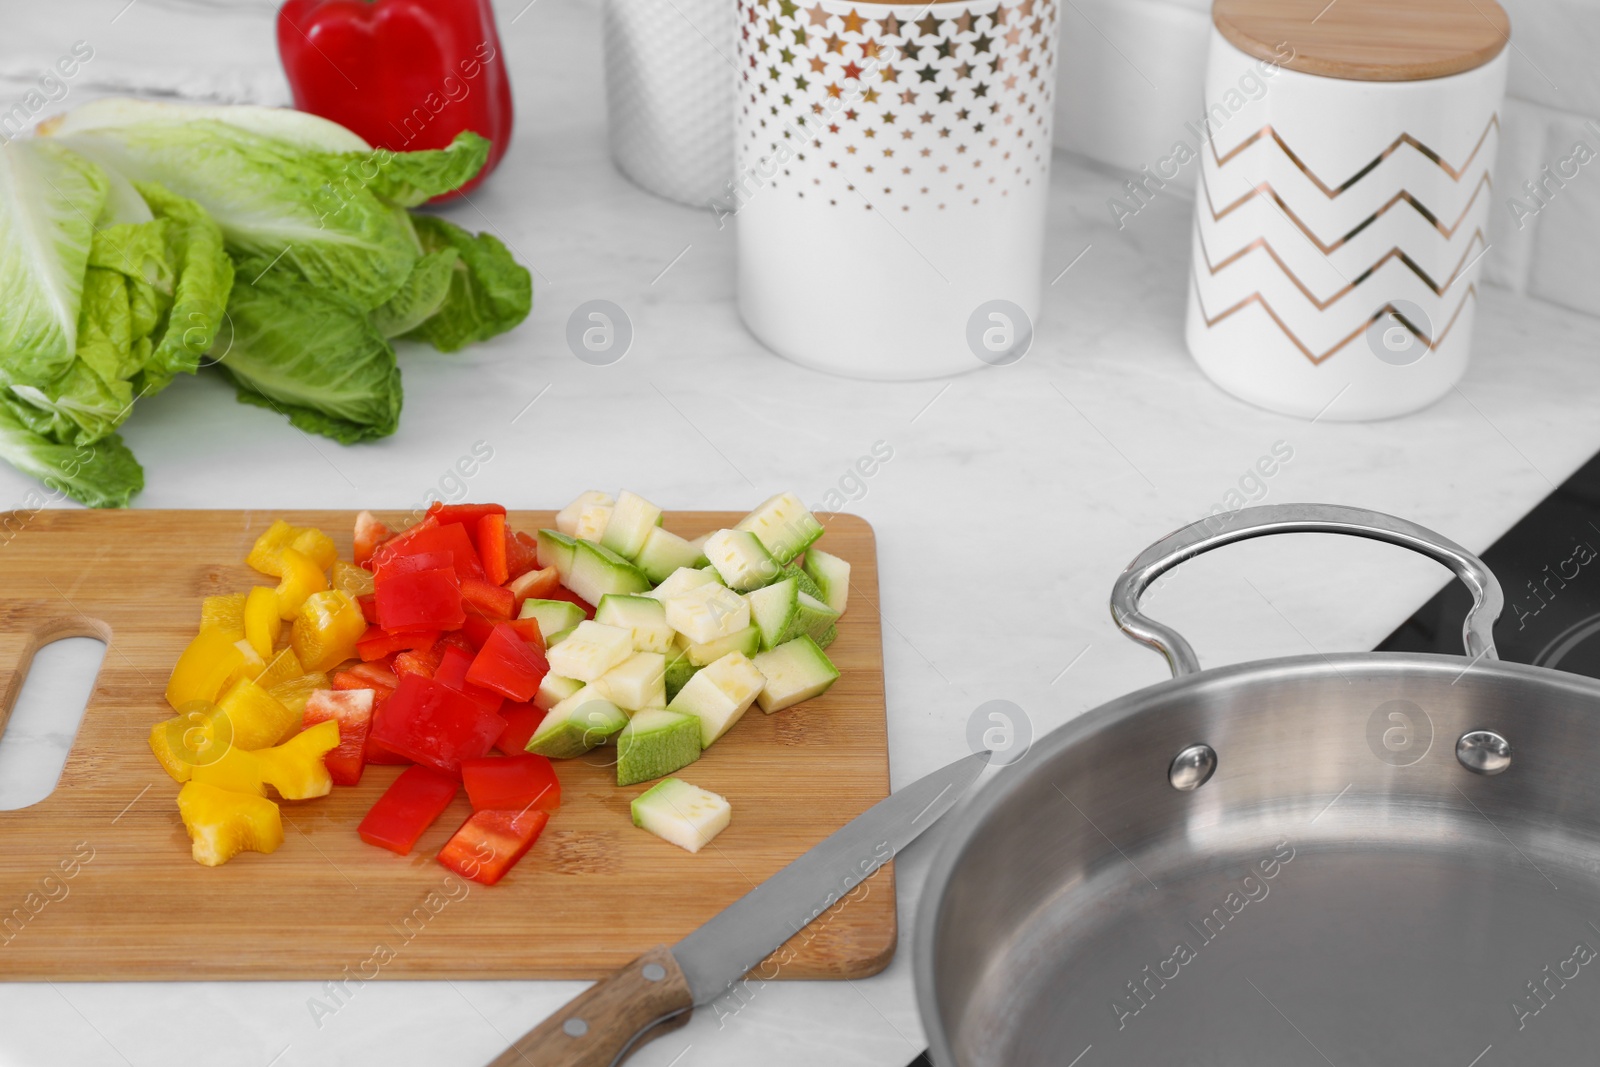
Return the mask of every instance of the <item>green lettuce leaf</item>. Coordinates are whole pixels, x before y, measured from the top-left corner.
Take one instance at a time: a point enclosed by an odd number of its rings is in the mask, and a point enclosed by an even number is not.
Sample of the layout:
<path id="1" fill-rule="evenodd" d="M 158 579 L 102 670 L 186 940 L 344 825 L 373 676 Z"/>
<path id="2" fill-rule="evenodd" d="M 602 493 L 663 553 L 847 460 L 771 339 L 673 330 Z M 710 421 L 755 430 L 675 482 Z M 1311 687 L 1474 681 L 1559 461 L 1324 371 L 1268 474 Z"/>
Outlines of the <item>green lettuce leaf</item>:
<path id="1" fill-rule="evenodd" d="M 419 251 L 406 213 L 344 175 L 345 155 L 311 150 L 214 119 L 196 119 L 180 125 L 153 123 L 98 127 L 60 136 L 58 140 L 138 183 L 153 182 L 196 203 L 219 224 L 233 258 L 260 257 L 292 266 L 317 288 L 329 291 L 369 311 L 389 300 L 407 278 Z"/>
<path id="2" fill-rule="evenodd" d="M 373 324 L 384 336 L 393 338 L 411 331 L 437 312 L 448 296 L 459 255 L 452 247 L 425 254 L 419 258 L 411 274 L 398 292 L 384 305 L 374 310 L 370 317 Z"/>
<path id="3" fill-rule="evenodd" d="M 454 269 L 449 294 L 438 311 L 405 337 L 425 341 L 442 352 L 451 352 L 510 330 L 523 321 L 532 309 L 533 291 L 531 273 L 516 262 L 502 242 L 487 233 L 475 235 L 436 216 L 418 214 L 413 219 L 417 235 L 426 251 L 452 248 L 461 256 Z"/>
<path id="4" fill-rule="evenodd" d="M 144 376 L 135 383 L 143 390 L 156 392 L 176 373 L 194 373 L 203 357 L 211 348 L 222 324 L 234 277 L 233 262 L 226 253 L 221 227 L 199 205 L 156 184 L 146 183 L 137 188 L 157 218 L 166 222 L 163 235 L 166 260 L 175 276 L 170 287 L 161 291 L 171 298 L 169 318 L 159 340 L 143 366 Z"/>
<path id="5" fill-rule="evenodd" d="M 392 347 L 361 307 L 264 259 L 245 259 L 236 264 L 237 273 L 227 312 L 231 328 L 219 341 L 218 365 L 236 382 L 240 402 L 276 409 L 302 430 L 322 434 L 347 444 L 390 434 L 396 429 L 403 399 L 400 376 Z"/>
<path id="6" fill-rule="evenodd" d="M 47 382 L 64 372 L 74 359 L 81 295 L 94 232 L 93 222 L 100 214 L 107 196 L 107 179 L 97 166 L 56 144 L 23 138 L 0 143 L 0 290 L 6 297 L 0 320 L 0 384 Z"/>
<path id="7" fill-rule="evenodd" d="M 144 486 L 143 470 L 117 434 L 113 434 L 92 444 L 66 445 L 54 442 L 34 432 L 18 419 L 10 403 L 0 401 L 0 458 L 43 483 L 50 492 L 68 496 L 92 507 L 125 507 Z"/>
<path id="8" fill-rule="evenodd" d="M 346 181 L 357 183 L 388 203 L 403 207 L 417 206 L 434 197 L 461 187 L 477 175 L 489 157 L 490 142 L 476 133 L 463 131 L 444 149 L 397 153 L 381 148 L 366 152 L 344 153 L 339 158 Z"/>

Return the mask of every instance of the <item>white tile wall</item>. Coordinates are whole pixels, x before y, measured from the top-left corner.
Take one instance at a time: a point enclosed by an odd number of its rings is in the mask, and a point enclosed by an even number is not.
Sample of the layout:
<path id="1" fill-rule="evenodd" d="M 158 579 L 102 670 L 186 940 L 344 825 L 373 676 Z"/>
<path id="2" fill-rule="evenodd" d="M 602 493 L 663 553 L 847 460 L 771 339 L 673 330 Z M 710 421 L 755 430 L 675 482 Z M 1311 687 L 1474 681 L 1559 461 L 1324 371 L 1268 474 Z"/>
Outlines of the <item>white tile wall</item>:
<path id="1" fill-rule="evenodd" d="M 1512 19 L 1512 57 L 1494 185 L 1485 278 L 1490 283 L 1600 317 L 1600 49 L 1600 0 L 1502 0 Z M 1056 145 L 1133 173 L 1169 154 L 1175 141 L 1190 138 L 1183 124 L 1201 113 L 1204 62 L 1210 25 L 1208 0 L 1071 0 L 1064 20 L 1056 121 Z M 1545 183 L 1536 200 L 1523 185 L 1529 181 Z M 1180 187 L 1192 195 L 1192 173 Z"/>

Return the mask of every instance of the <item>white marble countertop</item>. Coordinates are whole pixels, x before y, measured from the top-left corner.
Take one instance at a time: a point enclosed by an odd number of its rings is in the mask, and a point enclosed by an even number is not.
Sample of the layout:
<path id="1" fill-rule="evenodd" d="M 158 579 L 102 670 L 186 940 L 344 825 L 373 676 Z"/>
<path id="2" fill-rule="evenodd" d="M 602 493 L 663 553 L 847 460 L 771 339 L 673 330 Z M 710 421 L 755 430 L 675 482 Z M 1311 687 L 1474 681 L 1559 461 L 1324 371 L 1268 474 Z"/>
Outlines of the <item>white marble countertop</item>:
<path id="1" fill-rule="evenodd" d="M 943 382 L 883 385 L 828 378 L 772 357 L 745 333 L 734 310 L 732 229 L 719 231 L 710 213 L 668 204 L 630 186 L 606 160 L 597 11 L 583 0 L 546 0 L 502 9 L 503 39 L 515 73 L 519 132 L 500 173 L 454 219 L 499 233 L 537 271 L 535 312 L 516 333 L 453 356 L 414 348 L 401 353 L 408 399 L 398 434 L 355 449 L 303 437 L 270 413 L 236 404 L 218 379 L 185 380 L 140 405 L 123 432 L 148 472 L 143 507 L 414 507 L 477 440 L 495 451 L 470 483 L 469 496 L 526 508 L 559 506 L 584 488 L 628 486 L 672 508 L 739 508 L 786 487 L 816 500 L 879 440 L 894 453 L 850 508 L 875 524 L 880 544 L 892 779 L 898 787 L 964 753 L 967 716 L 986 699 L 1014 700 L 1040 733 L 1103 701 L 1164 677 L 1161 659 L 1116 634 L 1105 606 L 1112 580 L 1138 549 L 1217 504 L 1278 441 L 1293 450 L 1260 499 L 1342 502 L 1398 513 L 1481 550 L 1600 446 L 1600 322 L 1493 289 L 1484 294 L 1471 372 L 1455 394 L 1413 417 L 1375 424 L 1305 423 L 1245 407 L 1207 384 L 1186 355 L 1181 336 L 1191 204 L 1170 195 L 1117 233 L 1103 207 L 1118 181 L 1063 155 L 1055 160 L 1046 270 L 1050 278 L 1091 247 L 1052 288 L 1033 351 L 1020 363 Z M 308 1007 L 315 983 L 19 984 L 0 986 L 0 1064 L 480 1065 L 583 987 L 573 982 L 369 983 L 319 1028 Z M 1256 657 L 1371 647 L 1443 582 L 1442 570 L 1391 548 L 1330 538 L 1255 541 L 1188 565 L 1152 597 L 1153 611 L 1186 631 L 1209 666 Z M 860 982 L 777 982 L 723 1027 L 708 1013 L 634 1057 L 642 1067 L 750 1064 L 901 1067 L 923 1047 L 906 940 L 886 973 Z M 598 296 L 622 305 L 637 328 L 633 351 L 612 367 L 590 367 L 569 355 L 562 336 L 571 309 Z M 908 931 L 935 840 L 920 841 L 900 859 L 901 931 Z M 0 467 L 0 507 L 20 502 L 32 483 Z"/>

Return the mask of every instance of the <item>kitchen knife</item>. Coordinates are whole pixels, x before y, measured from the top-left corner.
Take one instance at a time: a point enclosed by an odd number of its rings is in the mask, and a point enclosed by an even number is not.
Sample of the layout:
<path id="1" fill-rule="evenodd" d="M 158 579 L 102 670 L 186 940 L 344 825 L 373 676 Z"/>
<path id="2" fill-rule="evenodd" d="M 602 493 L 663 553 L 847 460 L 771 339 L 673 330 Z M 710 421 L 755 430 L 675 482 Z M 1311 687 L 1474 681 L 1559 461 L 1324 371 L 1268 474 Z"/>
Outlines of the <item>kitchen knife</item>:
<path id="1" fill-rule="evenodd" d="M 673 946 L 656 947 L 595 984 L 518 1041 L 489 1067 L 612 1067 L 639 1045 L 687 1023 L 694 1007 L 708 1004 L 728 991 L 736 981 L 910 843 L 955 804 L 989 762 L 989 753 L 981 752 L 945 766 L 879 802 Z"/>

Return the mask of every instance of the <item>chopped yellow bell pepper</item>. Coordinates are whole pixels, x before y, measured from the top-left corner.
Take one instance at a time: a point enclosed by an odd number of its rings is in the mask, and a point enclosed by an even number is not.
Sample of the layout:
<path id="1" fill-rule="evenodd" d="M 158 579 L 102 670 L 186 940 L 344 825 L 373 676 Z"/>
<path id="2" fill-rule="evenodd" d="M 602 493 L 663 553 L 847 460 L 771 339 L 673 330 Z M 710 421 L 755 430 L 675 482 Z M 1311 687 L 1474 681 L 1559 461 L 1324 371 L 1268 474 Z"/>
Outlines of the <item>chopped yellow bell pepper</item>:
<path id="1" fill-rule="evenodd" d="M 244 634 L 244 620 L 245 594 L 226 594 L 206 597 L 203 599 L 200 629 L 211 629 L 233 634 L 237 637 Z"/>
<path id="2" fill-rule="evenodd" d="M 176 710 L 197 701 L 214 703 L 223 689 L 244 665 L 245 657 L 235 643 L 238 638 L 229 632 L 203 628 L 179 656 L 168 682 L 165 694 L 170 705 Z"/>
<path id="3" fill-rule="evenodd" d="M 337 561 L 337 549 L 333 541 L 318 528 L 300 528 L 291 544 L 292 548 L 311 559 L 320 568 L 326 571 Z"/>
<path id="4" fill-rule="evenodd" d="M 291 545 L 301 531 L 281 519 L 276 521 L 258 537 L 247 556 L 246 563 L 259 572 L 276 577 L 282 577 L 281 554 L 283 549 Z"/>
<path id="5" fill-rule="evenodd" d="M 346 593 L 352 597 L 374 594 L 375 588 L 374 574 L 362 567 L 336 560 L 332 565 L 332 587 Z"/>
<path id="6" fill-rule="evenodd" d="M 259 686 L 270 691 L 281 684 L 301 677 L 306 673 L 292 649 L 285 648 L 274 657 L 261 674 L 254 679 Z"/>
<path id="7" fill-rule="evenodd" d="M 217 760 L 233 748 L 231 719 L 214 705 L 203 702 L 195 702 L 184 707 L 177 716 L 155 724 L 149 736 L 149 743 L 153 753 L 166 771 L 179 783 L 189 781 L 195 766 Z"/>
<path id="8" fill-rule="evenodd" d="M 312 693 L 318 690 L 331 688 L 331 681 L 324 672 L 314 671 L 282 682 L 272 687 L 270 691 L 272 696 L 297 716 L 301 716 Z M 286 650 L 286 654 L 293 655 L 292 650 Z"/>
<path id="9" fill-rule="evenodd" d="M 233 643 L 241 655 L 241 663 L 225 685 L 224 690 L 240 679 L 254 679 L 264 672 L 267 665 L 265 660 L 248 640 L 242 637 Z"/>
<path id="10" fill-rule="evenodd" d="M 323 760 L 324 755 L 340 743 L 337 720 L 328 720 L 301 732 L 281 745 L 252 752 L 234 746 L 215 761 L 195 765 L 191 772 L 191 780 L 235 792 L 264 796 L 266 786 L 271 785 L 284 800 L 303 800 L 327 795 L 332 789 L 332 780 Z"/>
<path id="11" fill-rule="evenodd" d="M 243 605 L 242 616 L 242 632 L 258 655 L 265 659 L 271 655 L 273 648 L 281 633 L 283 621 L 278 614 L 276 590 L 271 587 L 259 586 L 250 590 Z"/>
<path id="12" fill-rule="evenodd" d="M 241 677 L 217 700 L 217 706 L 230 719 L 233 746 L 250 751 L 265 748 L 276 744 L 299 725 L 300 713 L 288 708 L 255 682 Z"/>
<path id="13" fill-rule="evenodd" d="M 313 593 L 307 598 L 294 620 L 291 638 L 291 646 L 307 670 L 324 671 L 356 655 L 356 644 L 366 631 L 367 625 L 363 613 L 353 597 L 336 589 Z"/>
<path id="14" fill-rule="evenodd" d="M 218 866 L 245 850 L 269 853 L 274 851 L 284 842 L 281 816 L 277 804 L 264 798 L 225 790 L 191 780 L 179 793 L 177 803 L 182 820 L 191 838 L 193 859 L 205 866 Z"/>
<path id="15" fill-rule="evenodd" d="M 278 613 L 281 620 L 294 619 L 310 594 L 329 589 L 326 576 L 313 560 L 292 548 L 283 548 L 280 554 L 282 578 L 275 592 Z"/>

